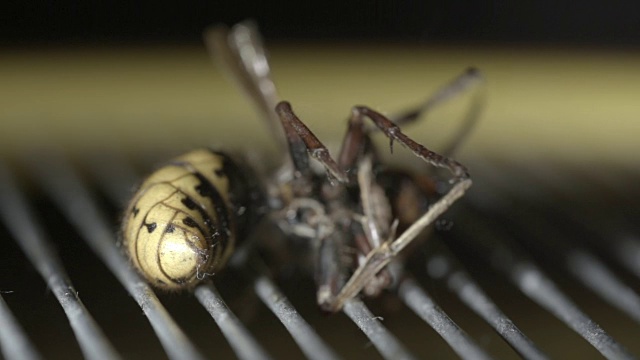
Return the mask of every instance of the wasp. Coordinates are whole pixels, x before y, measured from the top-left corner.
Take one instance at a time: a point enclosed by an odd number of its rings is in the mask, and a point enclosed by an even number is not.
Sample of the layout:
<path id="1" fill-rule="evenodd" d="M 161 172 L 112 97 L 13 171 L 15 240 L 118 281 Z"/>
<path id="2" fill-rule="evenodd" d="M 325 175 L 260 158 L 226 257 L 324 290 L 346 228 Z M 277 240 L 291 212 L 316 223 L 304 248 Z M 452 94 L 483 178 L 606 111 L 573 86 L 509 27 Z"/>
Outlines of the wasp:
<path id="1" fill-rule="evenodd" d="M 471 186 L 472 182 L 466 167 L 447 155 L 460 143 L 478 117 L 479 106 L 472 106 L 463 126 L 442 155 L 428 149 L 402 132 L 399 125 L 413 122 L 434 107 L 482 82 L 481 73 L 470 68 L 415 108 L 391 118 L 365 106 L 353 106 L 347 122 L 347 130 L 337 157 L 333 157 L 325 146 L 295 113 L 290 103 L 279 99 L 259 33 L 252 23 L 244 22 L 229 29 L 220 25 L 205 32 L 205 41 L 214 56 L 257 107 L 282 151 L 285 160 L 273 173 L 260 180 L 245 163 L 223 152 L 199 149 L 180 156 L 150 175 L 130 201 L 122 226 L 124 247 L 136 268 L 154 285 L 162 289 L 177 290 L 191 288 L 207 276 L 223 268 L 236 246 L 252 232 L 258 222 L 265 219 L 275 226 L 290 243 L 305 244 L 311 256 L 317 284 L 317 302 L 322 309 L 332 312 L 339 311 L 347 301 L 361 293 L 372 296 L 389 287 L 392 281 L 388 266 Z M 374 132 L 380 132 L 389 139 L 391 150 L 395 142 L 404 147 L 433 169 L 442 169 L 449 174 L 446 181 L 437 181 L 430 173 L 418 174 L 385 168 L 371 139 Z M 351 256 L 344 257 L 345 249 L 350 249 Z"/>

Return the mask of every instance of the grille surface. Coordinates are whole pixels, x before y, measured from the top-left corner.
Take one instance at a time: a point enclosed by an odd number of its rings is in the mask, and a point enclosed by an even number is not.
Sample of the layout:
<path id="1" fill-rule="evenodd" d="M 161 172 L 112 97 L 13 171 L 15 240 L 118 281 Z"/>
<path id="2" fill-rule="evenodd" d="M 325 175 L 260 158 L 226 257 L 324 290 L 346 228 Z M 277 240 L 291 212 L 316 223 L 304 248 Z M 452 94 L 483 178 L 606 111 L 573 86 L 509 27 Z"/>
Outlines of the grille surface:
<path id="1" fill-rule="evenodd" d="M 0 204 L 2 245 L 0 255 L 0 349 L 6 359 L 69 358 L 111 359 L 124 358 L 151 358 L 192 359 L 237 357 L 244 359 L 290 358 L 332 359 L 337 358 L 364 358 L 411 359 L 424 357 L 478 359 L 503 358 L 589 358 L 632 359 L 639 353 L 640 319 L 640 244 L 635 209 L 638 194 L 632 186 L 640 174 L 618 167 L 598 167 L 598 171 L 567 164 L 467 161 L 474 173 L 474 187 L 464 201 L 444 216 L 433 236 L 407 265 L 407 274 L 394 291 L 379 298 L 349 301 L 342 314 L 324 315 L 315 306 L 313 283 L 307 275 L 292 273 L 273 278 L 267 271 L 248 272 L 230 269 L 195 290 L 194 294 L 157 294 L 134 272 L 116 245 L 118 214 L 141 170 L 119 154 L 102 154 L 74 162 L 55 149 L 0 165 Z"/>

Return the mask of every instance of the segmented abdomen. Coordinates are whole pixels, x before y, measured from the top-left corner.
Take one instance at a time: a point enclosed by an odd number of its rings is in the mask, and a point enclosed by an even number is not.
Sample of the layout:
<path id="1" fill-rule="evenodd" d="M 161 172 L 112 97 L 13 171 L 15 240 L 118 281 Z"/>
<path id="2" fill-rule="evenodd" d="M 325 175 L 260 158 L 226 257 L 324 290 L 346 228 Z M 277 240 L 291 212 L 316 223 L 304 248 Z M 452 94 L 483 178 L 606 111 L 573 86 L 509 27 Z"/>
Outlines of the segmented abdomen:
<path id="1" fill-rule="evenodd" d="M 124 246 L 133 263 L 144 276 L 155 286 L 171 290 L 194 286 L 199 280 L 221 268 L 232 253 L 236 239 L 235 205 L 230 198 L 230 180 L 224 166 L 229 160 L 227 156 L 204 149 L 200 149 L 188 153 L 175 159 L 169 164 L 152 173 L 143 183 L 129 205 L 123 224 Z"/>

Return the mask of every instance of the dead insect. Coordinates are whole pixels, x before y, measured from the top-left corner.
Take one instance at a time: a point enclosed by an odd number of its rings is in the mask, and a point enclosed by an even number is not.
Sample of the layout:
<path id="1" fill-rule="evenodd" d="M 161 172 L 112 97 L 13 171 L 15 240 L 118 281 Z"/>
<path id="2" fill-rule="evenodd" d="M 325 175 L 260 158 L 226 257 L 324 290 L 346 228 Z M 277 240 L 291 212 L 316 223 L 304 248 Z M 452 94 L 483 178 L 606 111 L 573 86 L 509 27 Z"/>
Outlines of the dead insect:
<path id="1" fill-rule="evenodd" d="M 229 257 L 236 241 L 246 237 L 257 217 L 257 208 L 268 209 L 265 215 L 291 241 L 308 243 L 314 263 L 317 285 L 317 302 L 323 309 L 335 312 L 364 289 L 366 295 L 375 295 L 391 283 L 387 265 L 472 186 L 467 169 L 457 161 L 429 150 L 403 133 L 397 125 L 414 121 L 423 113 L 483 81 L 476 69 L 469 69 L 419 106 L 392 120 L 365 106 L 353 106 L 338 158 L 334 160 L 325 146 L 296 115 L 288 102 L 279 101 L 259 34 L 252 23 L 241 23 L 230 29 L 218 26 L 204 35 L 210 50 L 258 107 L 286 156 L 286 161 L 271 176 L 257 184 L 249 171 L 222 153 L 200 150 L 186 154 L 150 176 L 131 201 L 123 226 L 125 247 L 135 266 L 156 286 L 171 289 L 192 287 L 207 274 L 219 269 Z M 451 174 L 447 190 L 433 202 L 436 181 L 427 175 L 388 170 L 383 170 L 370 137 L 373 131 L 379 131 L 389 138 L 391 147 L 396 141 L 432 167 L 448 170 Z M 453 150 L 462 140 L 478 116 L 479 106 L 473 106 L 466 119 L 466 125 L 455 135 L 446 152 Z M 309 156 L 325 167 L 320 173 L 311 166 Z M 355 254 L 348 260 L 343 255 L 344 249 L 355 249 Z M 404 229 L 400 235 L 395 234 L 397 228 Z"/>

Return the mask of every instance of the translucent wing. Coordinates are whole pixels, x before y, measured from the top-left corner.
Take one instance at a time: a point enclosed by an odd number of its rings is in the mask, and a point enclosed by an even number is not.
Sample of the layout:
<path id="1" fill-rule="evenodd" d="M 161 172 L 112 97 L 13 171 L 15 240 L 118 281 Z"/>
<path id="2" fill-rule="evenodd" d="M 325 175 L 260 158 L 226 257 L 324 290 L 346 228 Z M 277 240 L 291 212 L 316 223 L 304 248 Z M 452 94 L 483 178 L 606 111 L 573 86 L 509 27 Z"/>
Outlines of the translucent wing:
<path id="1" fill-rule="evenodd" d="M 215 26 L 205 31 L 204 39 L 211 56 L 217 61 L 230 77 L 254 103 L 261 115 L 265 119 L 272 134 L 277 140 L 282 151 L 286 150 L 286 144 L 279 120 L 275 112 L 275 106 L 279 101 L 275 85 L 270 76 L 270 68 L 260 34 L 255 24 L 251 22 L 241 22 L 230 29 L 225 26 Z"/>

